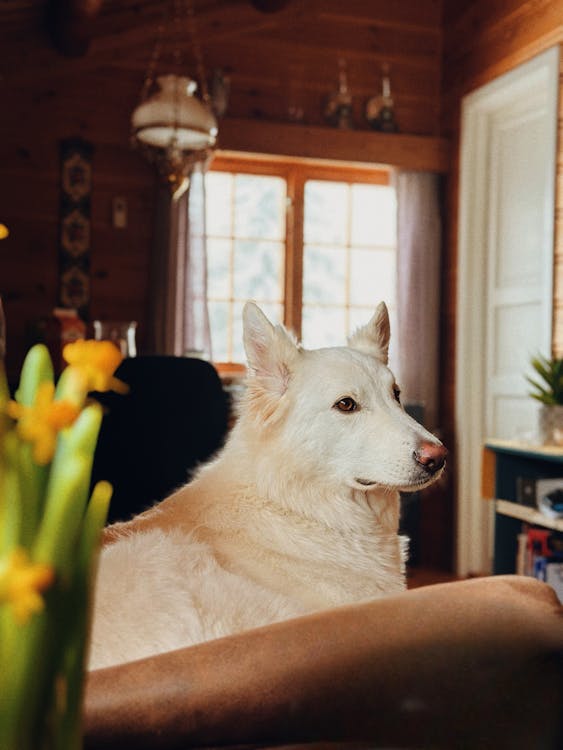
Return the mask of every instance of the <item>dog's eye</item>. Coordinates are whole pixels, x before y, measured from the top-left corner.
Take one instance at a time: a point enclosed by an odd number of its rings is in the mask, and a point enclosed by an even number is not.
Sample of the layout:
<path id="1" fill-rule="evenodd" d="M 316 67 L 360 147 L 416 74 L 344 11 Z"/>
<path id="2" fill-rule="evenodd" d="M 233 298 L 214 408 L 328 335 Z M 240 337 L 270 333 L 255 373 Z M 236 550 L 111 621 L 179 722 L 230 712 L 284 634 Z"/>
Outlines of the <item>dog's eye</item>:
<path id="1" fill-rule="evenodd" d="M 394 384 L 393 389 L 393 394 L 396 401 L 400 404 L 401 402 L 400 397 L 401 391 L 398 385 Z"/>
<path id="2" fill-rule="evenodd" d="M 352 397 L 346 397 L 341 399 L 333 405 L 335 408 L 342 412 L 352 412 L 357 410 L 358 406 L 356 402 Z"/>

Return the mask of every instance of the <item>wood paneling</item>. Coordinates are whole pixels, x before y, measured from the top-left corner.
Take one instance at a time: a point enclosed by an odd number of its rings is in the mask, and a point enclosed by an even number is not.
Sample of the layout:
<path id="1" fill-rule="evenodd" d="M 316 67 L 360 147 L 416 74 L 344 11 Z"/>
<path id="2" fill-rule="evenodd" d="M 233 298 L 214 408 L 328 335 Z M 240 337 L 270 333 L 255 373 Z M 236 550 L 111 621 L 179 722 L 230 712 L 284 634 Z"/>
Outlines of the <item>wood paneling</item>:
<path id="1" fill-rule="evenodd" d="M 27 331 L 56 305 L 59 196 L 59 141 L 77 135 L 93 144 L 91 280 L 91 317 L 137 319 L 140 351 L 145 340 L 155 178 L 153 172 L 129 145 L 129 117 L 137 102 L 165 9 L 173 4 L 150 0 L 105 0 L 97 17 L 89 22 L 90 47 L 84 57 L 68 58 L 56 52 L 45 23 L 47 0 L 18 0 L 0 5 L 0 43 L 2 50 L 0 141 L 0 219 L 12 229 L 9 238 L 0 243 L 0 293 L 4 296 L 8 328 L 8 366 L 12 377 L 18 370 L 30 340 Z M 402 0 L 399 4 L 380 0 L 293 0 L 278 13 L 262 14 L 247 0 L 195 0 L 196 24 L 207 72 L 221 67 L 231 79 L 229 115 L 220 128 L 222 148 L 369 162 L 442 170 L 447 168 L 447 144 L 439 136 L 441 28 L 441 0 Z M 382 63 L 389 64 L 401 135 L 384 137 L 370 131 L 364 116 L 365 101 L 380 90 Z M 354 99 L 355 133 L 324 128 L 323 110 L 327 95 L 336 89 L 340 57 L 346 59 L 349 83 Z M 196 63 L 187 25 L 182 19 L 164 27 L 163 50 L 157 73 L 168 64 L 196 76 Z M 125 197 L 128 209 L 128 228 L 115 230 L 110 220 L 113 197 Z M 291 123 L 291 109 L 301 109 L 300 124 Z"/>
<path id="2" fill-rule="evenodd" d="M 285 125 L 247 119 L 227 118 L 223 121 L 219 138 L 220 147 L 225 150 L 287 155 L 285 156 L 324 159 L 329 155 L 334 160 L 380 164 L 388 164 L 409 169 L 445 172 L 449 165 L 448 143 L 443 139 L 400 134 L 382 134 L 366 131 L 349 131 L 311 126 Z"/>
<path id="3" fill-rule="evenodd" d="M 4 297 L 8 331 L 7 361 L 10 379 L 14 380 L 40 319 L 49 314 L 57 302 L 58 285 L 57 270 L 59 222 L 59 143 L 64 137 L 79 136 L 94 144 L 92 161 L 93 177 L 91 208 L 91 318 L 138 320 L 141 348 L 146 334 L 149 255 L 151 246 L 154 181 L 153 172 L 129 146 L 129 97 L 120 78 L 99 71 L 88 80 L 67 76 L 34 86 L 28 85 L 14 89 L 4 83 L 1 99 L 5 105 L 0 122 L 0 218 L 10 227 L 10 236 L 0 243 L 0 293 Z M 112 227 L 112 201 L 115 196 L 125 196 L 128 209 L 128 225 L 125 230 Z"/>
<path id="4" fill-rule="evenodd" d="M 368 128 L 362 113 L 367 99 L 380 91 L 382 66 L 388 63 L 402 131 L 410 133 L 438 135 L 441 43 L 440 14 L 441 0 L 402 0 L 394 5 L 382 0 L 355 0 L 351 3 L 292 0 L 282 11 L 264 15 L 245 0 L 196 0 L 196 24 L 207 71 L 220 68 L 230 76 L 232 113 L 239 117 L 254 117 L 258 111 L 264 119 L 287 121 L 295 99 L 303 109 L 304 124 L 323 125 L 323 99 L 337 87 L 339 57 L 347 61 L 350 88 L 353 93 L 357 128 Z M 32 8 L 23 0 L 16 0 L 6 8 L 0 6 L 0 36 L 3 29 L 3 70 L 6 82 L 40 86 L 57 78 L 72 76 L 86 84 L 97 70 L 119 78 L 123 72 L 136 79 L 130 90 L 132 101 L 138 95 L 161 25 L 164 29 L 162 49 L 156 72 L 178 68 L 195 76 L 197 66 L 187 24 L 181 18 L 169 25 L 165 11 L 169 4 L 155 0 L 135 2 L 104 1 L 101 14 L 94 20 L 91 46 L 86 56 L 72 60 L 54 54 L 42 24 L 46 1 L 37 1 Z"/>

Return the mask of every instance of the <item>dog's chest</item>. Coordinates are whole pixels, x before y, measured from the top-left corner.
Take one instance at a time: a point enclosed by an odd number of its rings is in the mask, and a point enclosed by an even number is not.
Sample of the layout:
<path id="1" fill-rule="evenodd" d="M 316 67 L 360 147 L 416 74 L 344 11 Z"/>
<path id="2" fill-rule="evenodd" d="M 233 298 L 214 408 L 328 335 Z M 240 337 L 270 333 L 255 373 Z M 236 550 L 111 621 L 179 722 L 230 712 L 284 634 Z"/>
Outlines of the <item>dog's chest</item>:
<path id="1" fill-rule="evenodd" d="M 200 529 L 201 538 L 211 545 L 220 564 L 229 571 L 245 577 L 296 602 L 306 611 L 369 599 L 387 593 L 394 593 L 404 589 L 402 543 L 396 533 L 388 533 L 375 525 L 363 531 L 338 530 L 288 514 L 279 514 L 267 509 L 262 512 L 253 514 L 252 524 L 231 523 L 217 528 L 208 527 Z"/>

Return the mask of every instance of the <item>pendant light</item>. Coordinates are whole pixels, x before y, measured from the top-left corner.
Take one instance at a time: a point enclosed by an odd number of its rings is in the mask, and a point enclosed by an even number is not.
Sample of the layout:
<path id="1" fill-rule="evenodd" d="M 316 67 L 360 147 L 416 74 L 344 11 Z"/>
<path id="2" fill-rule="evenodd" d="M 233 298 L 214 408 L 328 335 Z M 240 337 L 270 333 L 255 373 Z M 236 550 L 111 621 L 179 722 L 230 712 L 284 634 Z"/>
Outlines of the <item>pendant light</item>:
<path id="1" fill-rule="evenodd" d="M 179 199 L 189 185 L 190 176 L 196 163 L 209 161 L 216 142 L 218 130 L 217 123 L 211 107 L 201 50 L 197 36 L 193 0 L 173 0 L 172 23 L 168 13 L 170 36 L 174 35 L 173 50 L 173 70 L 157 74 L 164 55 L 165 21 L 159 26 L 156 42 L 145 77 L 139 103 L 131 116 L 131 130 L 133 143 L 148 161 L 154 164 L 169 187 L 174 199 Z M 184 44 L 190 45 L 195 60 L 202 93 L 201 99 L 196 95 L 197 83 L 185 73 Z M 186 30 L 185 41 L 181 37 L 182 30 Z"/>

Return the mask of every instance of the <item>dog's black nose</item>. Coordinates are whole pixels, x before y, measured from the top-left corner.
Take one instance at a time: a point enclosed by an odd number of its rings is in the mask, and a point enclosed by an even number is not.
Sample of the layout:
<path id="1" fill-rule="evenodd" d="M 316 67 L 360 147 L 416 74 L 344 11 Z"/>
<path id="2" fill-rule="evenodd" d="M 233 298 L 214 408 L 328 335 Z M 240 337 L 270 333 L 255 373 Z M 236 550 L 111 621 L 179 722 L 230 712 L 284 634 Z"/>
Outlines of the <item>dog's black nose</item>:
<path id="1" fill-rule="evenodd" d="M 422 442 L 418 448 L 413 454 L 414 459 L 428 471 L 433 474 L 440 470 L 444 465 L 448 451 L 443 445 L 427 442 Z"/>

